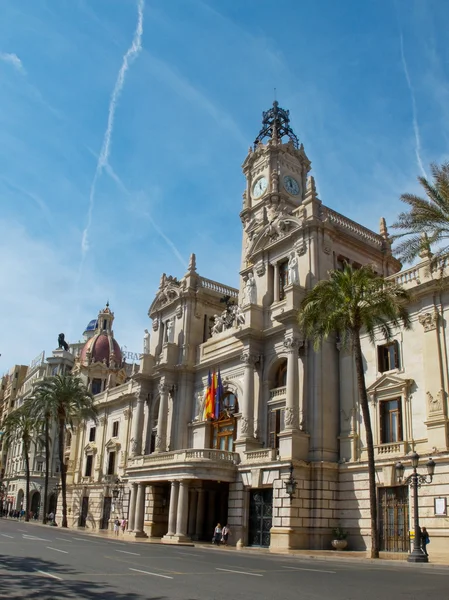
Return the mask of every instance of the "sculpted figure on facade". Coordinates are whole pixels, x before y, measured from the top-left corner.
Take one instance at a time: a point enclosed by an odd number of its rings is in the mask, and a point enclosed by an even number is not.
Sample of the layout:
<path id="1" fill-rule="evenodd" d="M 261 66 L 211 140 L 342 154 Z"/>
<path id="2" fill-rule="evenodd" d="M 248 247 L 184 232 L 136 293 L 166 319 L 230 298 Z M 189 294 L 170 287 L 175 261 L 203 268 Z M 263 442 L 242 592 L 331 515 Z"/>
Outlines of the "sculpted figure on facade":
<path id="1" fill-rule="evenodd" d="M 427 398 L 428 410 L 429 414 L 441 412 L 443 411 L 443 407 L 444 391 L 441 389 L 435 397 L 434 397 L 428 390 L 426 394 Z"/>
<path id="2" fill-rule="evenodd" d="M 423 327 L 425 332 L 431 331 L 435 329 L 438 323 L 438 314 L 435 310 L 434 312 L 426 312 L 419 315 L 418 319 Z"/>
<path id="3" fill-rule="evenodd" d="M 150 334 L 148 330 L 149 329 L 145 329 L 143 344 L 143 353 L 146 355 L 150 354 Z"/>
<path id="4" fill-rule="evenodd" d="M 288 278 L 289 284 L 299 284 L 298 260 L 296 252 L 292 251 L 289 256 L 288 265 Z"/>
<path id="5" fill-rule="evenodd" d="M 257 291 L 256 282 L 254 276 L 252 272 L 250 272 L 247 278 L 245 288 L 245 304 L 248 305 L 253 304 L 257 304 Z"/>
<path id="6" fill-rule="evenodd" d="M 166 323 L 166 341 L 169 342 L 173 342 L 174 328 L 174 323 L 173 319 L 169 319 Z"/>

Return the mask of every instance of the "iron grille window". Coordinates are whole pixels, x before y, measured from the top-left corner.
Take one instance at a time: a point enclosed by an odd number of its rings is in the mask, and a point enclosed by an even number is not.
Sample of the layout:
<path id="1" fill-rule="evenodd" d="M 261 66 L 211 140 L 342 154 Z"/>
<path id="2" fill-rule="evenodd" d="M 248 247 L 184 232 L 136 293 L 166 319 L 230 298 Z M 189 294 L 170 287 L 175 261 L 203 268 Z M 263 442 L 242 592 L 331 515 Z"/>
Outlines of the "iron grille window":
<path id="1" fill-rule="evenodd" d="M 90 428 L 89 437 L 89 442 L 95 442 L 96 432 L 96 427 L 92 427 Z"/>
<path id="2" fill-rule="evenodd" d="M 402 429 L 402 420 L 401 399 L 397 398 L 392 400 L 380 401 L 380 442 L 383 444 L 400 442 L 403 440 Z"/>
<path id="3" fill-rule="evenodd" d="M 391 370 L 400 368 L 399 351 L 399 344 L 397 340 L 395 340 L 387 344 L 381 345 L 377 347 L 378 353 L 378 371 L 382 373 Z"/>
<path id="4" fill-rule="evenodd" d="M 109 475 L 113 475 L 115 472 L 115 461 L 116 453 L 114 452 L 109 452 L 108 461 L 108 470 L 107 474 Z"/>
<path id="5" fill-rule="evenodd" d="M 93 455 L 90 454 L 86 456 L 86 460 L 85 475 L 86 477 L 90 477 L 92 473 Z"/>

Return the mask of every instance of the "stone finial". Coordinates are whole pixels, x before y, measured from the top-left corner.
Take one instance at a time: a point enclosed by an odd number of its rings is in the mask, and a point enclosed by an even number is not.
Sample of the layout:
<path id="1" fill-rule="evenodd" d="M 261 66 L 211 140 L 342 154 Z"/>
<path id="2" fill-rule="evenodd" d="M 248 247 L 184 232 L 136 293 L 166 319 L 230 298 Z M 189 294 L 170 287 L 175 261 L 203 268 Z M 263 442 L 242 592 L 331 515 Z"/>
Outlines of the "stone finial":
<path id="1" fill-rule="evenodd" d="M 165 286 L 166 282 L 166 273 L 163 273 L 161 276 L 159 288 L 161 289 Z"/>
<path id="2" fill-rule="evenodd" d="M 430 248 L 430 244 L 428 238 L 427 233 L 423 232 L 421 235 L 421 248 L 419 253 L 419 257 L 423 259 L 428 259 L 432 258 L 433 254 Z"/>
<path id="3" fill-rule="evenodd" d="M 381 216 L 380 221 L 380 230 L 379 228 L 380 235 L 386 239 L 388 238 L 388 231 L 385 218 Z"/>
<path id="4" fill-rule="evenodd" d="M 195 272 L 196 270 L 196 255 L 193 253 L 191 253 L 188 267 L 188 271 L 191 272 Z"/>
<path id="5" fill-rule="evenodd" d="M 314 177 L 311 175 L 307 178 L 306 191 L 308 193 L 310 193 L 315 196 L 316 194 L 316 186 Z"/>

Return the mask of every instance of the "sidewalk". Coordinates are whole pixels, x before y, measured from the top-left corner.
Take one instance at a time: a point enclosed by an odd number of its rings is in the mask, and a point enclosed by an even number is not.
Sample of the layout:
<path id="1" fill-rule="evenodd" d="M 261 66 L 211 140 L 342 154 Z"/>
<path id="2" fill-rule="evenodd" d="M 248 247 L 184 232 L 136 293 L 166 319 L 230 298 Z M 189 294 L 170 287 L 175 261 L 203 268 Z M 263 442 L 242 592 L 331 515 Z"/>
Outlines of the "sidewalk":
<path id="1" fill-rule="evenodd" d="M 162 542 L 161 538 L 136 538 L 128 533 L 124 534 L 120 532 L 118 537 L 112 531 L 69 528 L 70 531 L 102 538 L 113 539 L 130 543 L 138 543 L 197 547 L 205 549 L 213 549 L 213 551 L 232 552 L 282 556 L 286 555 L 318 560 L 362 561 L 374 564 L 383 564 L 387 565 L 394 561 L 395 565 L 414 568 L 423 568 L 449 566 L 449 554 L 443 553 L 432 553 L 429 557 L 429 563 L 416 564 L 407 562 L 408 553 L 380 552 L 380 559 L 371 559 L 368 552 L 362 551 L 308 550 L 298 550 L 294 549 L 282 551 L 265 548 L 255 548 L 249 547 L 237 548 L 233 546 L 216 546 L 202 542 L 173 543 Z M 33 525 L 43 527 L 50 527 L 39 522 L 29 521 Z"/>

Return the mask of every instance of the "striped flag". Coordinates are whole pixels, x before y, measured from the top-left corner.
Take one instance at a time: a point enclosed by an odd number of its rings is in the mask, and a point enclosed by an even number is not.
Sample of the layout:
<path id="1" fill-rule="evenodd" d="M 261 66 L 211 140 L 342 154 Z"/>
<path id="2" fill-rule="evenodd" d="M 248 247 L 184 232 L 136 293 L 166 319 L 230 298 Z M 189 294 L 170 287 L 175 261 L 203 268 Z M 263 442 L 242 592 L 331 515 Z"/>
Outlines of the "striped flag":
<path id="1" fill-rule="evenodd" d="M 214 391 L 213 378 L 209 369 L 208 380 L 208 384 L 205 393 L 205 398 L 203 419 L 206 420 L 214 417 Z"/>
<path id="2" fill-rule="evenodd" d="M 218 376 L 216 376 L 216 380 L 215 401 L 215 419 L 218 419 L 220 411 L 220 408 L 224 392 L 220 371 L 220 368 L 218 371 Z"/>

